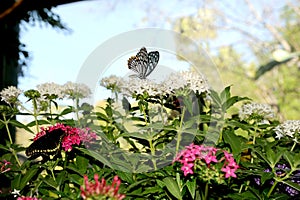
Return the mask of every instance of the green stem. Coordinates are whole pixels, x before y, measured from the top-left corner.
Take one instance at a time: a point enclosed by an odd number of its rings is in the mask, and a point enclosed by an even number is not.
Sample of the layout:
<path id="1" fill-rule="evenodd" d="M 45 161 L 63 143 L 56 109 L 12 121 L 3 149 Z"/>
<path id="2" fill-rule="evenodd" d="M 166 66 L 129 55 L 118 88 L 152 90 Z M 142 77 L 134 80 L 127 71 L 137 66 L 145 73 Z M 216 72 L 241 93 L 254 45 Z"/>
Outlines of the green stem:
<path id="1" fill-rule="evenodd" d="M 36 99 L 34 97 L 33 102 L 33 114 L 32 114 L 34 118 L 36 126 L 36 133 L 40 132 L 39 131 L 38 117 L 37 119 L 38 115 L 38 112 Z"/>
<path id="2" fill-rule="evenodd" d="M 206 183 L 205 186 L 205 193 L 204 200 L 206 200 L 208 197 L 208 183 Z"/>
<path id="3" fill-rule="evenodd" d="M 177 136 L 176 151 L 176 155 L 179 151 L 179 147 L 181 139 L 182 134 L 182 130 L 183 124 L 184 116 L 186 109 L 187 108 L 183 107 L 182 112 L 181 121 L 180 119 L 180 124 Z"/>
<path id="4" fill-rule="evenodd" d="M 267 195 L 267 197 L 271 197 L 270 196 L 275 188 L 278 182 L 276 179 L 274 183 L 272 186 Z"/>
<path id="5" fill-rule="evenodd" d="M 151 159 L 154 167 L 154 170 L 157 170 L 156 161 L 154 157 L 155 155 L 155 147 L 154 147 L 152 139 L 150 139 L 148 140 L 149 144 L 152 157 Z"/>
<path id="6" fill-rule="evenodd" d="M 2 114 L 4 122 L 3 120 L 3 122 L 5 125 L 6 130 L 9 138 L 10 144 L 14 144 L 13 143 L 10 131 L 8 125 L 10 120 L 7 120 L 5 114 Z M 15 158 L 17 163 L 18 163 L 19 166 L 21 166 L 21 164 L 17 155 L 17 154 L 13 148 L 11 148 L 12 153 Z"/>
<path id="7" fill-rule="evenodd" d="M 3 118 L 4 121 L 3 121 L 5 125 L 7 133 L 9 138 L 10 144 L 13 144 L 12 138 L 10 132 L 8 125 L 9 121 L 8 119 L 7 121 L 5 114 L 2 114 Z"/>
<path id="8" fill-rule="evenodd" d="M 295 141 L 290 151 L 291 153 L 293 151 L 297 143 Z"/>
<path id="9" fill-rule="evenodd" d="M 80 124 L 79 115 L 79 98 L 76 98 L 75 101 L 75 111 L 74 109 L 75 113 L 76 116 L 78 124 L 79 122 L 79 127 L 81 123 Z"/>

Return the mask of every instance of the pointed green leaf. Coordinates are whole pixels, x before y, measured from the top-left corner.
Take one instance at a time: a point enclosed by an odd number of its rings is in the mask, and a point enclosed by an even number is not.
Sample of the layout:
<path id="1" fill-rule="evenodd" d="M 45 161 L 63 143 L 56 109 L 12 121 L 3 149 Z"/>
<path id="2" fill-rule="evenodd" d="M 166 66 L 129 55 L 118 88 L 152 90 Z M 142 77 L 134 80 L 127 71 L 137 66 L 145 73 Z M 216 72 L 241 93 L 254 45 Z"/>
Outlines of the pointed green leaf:
<path id="1" fill-rule="evenodd" d="M 165 184 L 168 190 L 172 195 L 178 199 L 182 200 L 180 199 L 182 199 L 181 194 L 179 187 L 176 182 L 172 177 L 167 177 L 163 179 L 163 181 Z"/>

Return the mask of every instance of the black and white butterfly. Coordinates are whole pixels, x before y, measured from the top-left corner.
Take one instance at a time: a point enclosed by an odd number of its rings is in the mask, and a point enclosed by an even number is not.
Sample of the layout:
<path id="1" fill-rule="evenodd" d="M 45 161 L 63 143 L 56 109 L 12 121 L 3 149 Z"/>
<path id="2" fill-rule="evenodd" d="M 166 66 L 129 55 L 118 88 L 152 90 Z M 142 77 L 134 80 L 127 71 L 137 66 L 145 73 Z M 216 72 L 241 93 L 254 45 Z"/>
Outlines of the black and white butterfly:
<path id="1" fill-rule="evenodd" d="M 128 68 L 137 73 L 137 74 L 131 76 L 137 77 L 141 79 L 146 79 L 147 76 L 151 74 L 157 65 L 159 60 L 159 53 L 158 51 L 154 51 L 147 53 L 147 51 L 145 47 L 142 47 L 136 56 L 132 56 L 128 61 Z"/>

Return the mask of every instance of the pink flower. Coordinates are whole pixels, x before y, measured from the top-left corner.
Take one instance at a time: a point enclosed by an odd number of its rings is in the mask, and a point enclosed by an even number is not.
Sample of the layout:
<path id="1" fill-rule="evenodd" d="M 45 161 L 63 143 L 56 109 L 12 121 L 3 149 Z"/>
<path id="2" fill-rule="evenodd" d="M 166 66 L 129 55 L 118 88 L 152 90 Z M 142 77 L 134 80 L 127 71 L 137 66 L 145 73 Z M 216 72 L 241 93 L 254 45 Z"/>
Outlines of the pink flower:
<path id="1" fill-rule="evenodd" d="M 64 151 L 71 151 L 74 145 L 79 145 L 83 143 L 84 142 L 86 146 L 94 140 L 96 139 L 96 133 L 92 132 L 89 128 L 82 129 L 69 126 L 59 123 L 56 124 L 56 125 L 45 128 L 43 127 L 41 128 L 41 132 L 37 133 L 37 134 L 33 140 L 35 141 L 46 134 L 51 134 L 52 131 L 60 129 L 61 130 L 65 133 L 61 142 L 62 143 L 62 147 Z"/>
<path id="2" fill-rule="evenodd" d="M 213 162 L 217 163 L 218 161 L 215 155 L 206 155 L 204 158 L 204 159 L 207 165 L 208 163 L 208 165 L 212 162 Z"/>
<path id="3" fill-rule="evenodd" d="M 237 177 L 235 173 L 233 173 L 237 170 L 230 167 L 231 166 L 227 166 L 225 168 L 224 166 L 221 170 L 221 171 L 225 172 L 225 178 L 233 177 L 236 178 Z"/>
<path id="4" fill-rule="evenodd" d="M 121 183 L 120 179 L 116 175 L 113 179 L 113 181 L 111 185 L 107 185 L 105 180 L 103 177 L 99 183 L 99 178 L 98 174 L 94 174 L 94 183 L 88 181 L 88 178 L 85 174 L 84 179 L 84 183 L 85 187 L 81 186 L 81 196 L 84 200 L 85 199 L 92 197 L 108 197 L 113 198 L 117 200 L 121 200 L 125 198 L 125 196 L 124 194 L 120 194 L 118 193 L 119 187 Z"/>
<path id="5" fill-rule="evenodd" d="M 11 163 L 5 160 L 4 159 L 2 163 L 0 160 L 0 173 L 4 173 L 10 170 L 11 170 L 11 168 L 7 168 L 7 166 L 11 164 Z"/>
<path id="6" fill-rule="evenodd" d="M 181 168 L 182 172 L 183 170 L 184 176 L 187 176 L 189 174 L 193 174 L 194 173 L 192 169 L 194 165 L 193 163 L 185 163 Z"/>
<path id="7" fill-rule="evenodd" d="M 43 199 L 39 199 L 35 197 L 18 197 L 17 200 L 41 200 Z"/>
<path id="8" fill-rule="evenodd" d="M 196 145 L 192 143 L 183 150 L 175 157 L 174 162 L 180 162 L 182 165 L 181 169 L 186 177 L 189 174 L 194 174 L 194 169 L 211 170 L 216 170 L 221 171 L 225 173 L 225 178 L 234 177 L 236 177 L 235 172 L 239 167 L 235 161 L 232 155 L 226 151 L 213 147 L 201 145 Z M 212 168 L 213 163 L 223 163 L 223 167 Z M 217 154 L 218 150 L 219 151 L 220 151 L 225 155 L 221 158 L 221 154 L 218 154 L 219 159 L 218 161 Z M 219 176 L 224 177 L 223 173 L 222 172 Z M 197 161 L 201 161 L 202 162 L 197 162 Z M 206 169 L 204 168 L 202 167 L 206 167 Z"/>

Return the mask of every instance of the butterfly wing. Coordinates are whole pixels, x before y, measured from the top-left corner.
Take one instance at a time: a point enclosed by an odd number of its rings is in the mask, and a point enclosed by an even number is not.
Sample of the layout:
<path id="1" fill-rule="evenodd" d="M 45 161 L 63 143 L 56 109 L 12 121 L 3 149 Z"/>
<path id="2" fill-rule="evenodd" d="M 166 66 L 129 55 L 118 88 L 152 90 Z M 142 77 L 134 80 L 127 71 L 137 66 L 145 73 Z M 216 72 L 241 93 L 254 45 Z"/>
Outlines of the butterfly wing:
<path id="1" fill-rule="evenodd" d="M 33 142 L 26 150 L 26 156 L 32 157 L 45 156 L 49 157 L 51 155 L 55 155 L 60 149 L 62 139 L 65 134 L 65 132 L 64 131 L 60 129 L 55 129 L 57 130 L 53 130 L 50 132 L 46 132 L 46 134 L 42 136 Z"/>
<path id="2" fill-rule="evenodd" d="M 142 47 L 139 52 L 138 52 L 136 56 L 132 56 L 128 61 L 128 68 L 137 73 L 137 75 L 136 76 L 142 79 L 145 79 L 146 77 L 147 70 L 148 66 L 148 55 L 147 51 L 145 47 Z"/>
<path id="3" fill-rule="evenodd" d="M 159 60 L 159 52 L 157 51 L 151 51 L 153 52 L 149 52 L 148 57 L 148 64 L 147 69 L 145 75 L 146 78 L 149 74 L 150 75 L 157 65 Z"/>

